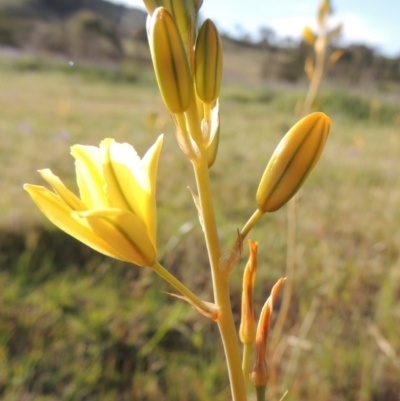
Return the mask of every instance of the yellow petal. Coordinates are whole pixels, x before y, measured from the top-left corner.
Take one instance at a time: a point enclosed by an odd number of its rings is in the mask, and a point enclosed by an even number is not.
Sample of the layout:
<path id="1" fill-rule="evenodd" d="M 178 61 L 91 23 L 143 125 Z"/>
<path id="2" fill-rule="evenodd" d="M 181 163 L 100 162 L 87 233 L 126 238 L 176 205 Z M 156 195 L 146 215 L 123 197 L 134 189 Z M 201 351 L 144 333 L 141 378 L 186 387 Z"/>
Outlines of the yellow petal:
<path id="1" fill-rule="evenodd" d="M 101 149 L 93 146 L 75 145 L 71 147 L 71 153 L 75 160 L 77 180 L 81 199 L 88 208 L 100 208 L 107 207 L 108 205 L 107 197 L 105 191 L 105 183 L 102 168 L 101 157 Z"/>
<path id="2" fill-rule="evenodd" d="M 309 26 L 305 26 L 303 30 L 303 39 L 307 42 L 312 46 L 314 46 L 315 43 L 317 38 L 316 36 Z"/>
<path id="3" fill-rule="evenodd" d="M 77 220 L 84 220 L 91 226 L 93 230 L 99 237 L 103 238 L 122 255 L 124 259 L 143 267 L 150 266 L 154 263 L 156 256 L 156 251 L 148 236 L 146 227 L 142 221 L 134 213 L 116 209 L 101 209 L 92 211 L 72 213 Z"/>
<path id="4" fill-rule="evenodd" d="M 133 147 L 126 143 L 121 144 L 113 141 L 109 145 L 104 147 L 103 162 L 103 168 L 105 179 L 107 183 L 106 190 L 110 207 L 132 212 L 145 221 L 143 206 L 148 200 L 151 191 L 149 179 L 144 169 L 140 158 Z"/>
<path id="5" fill-rule="evenodd" d="M 80 211 L 87 210 L 87 208 L 79 198 L 72 192 L 67 188 L 65 186 L 59 178 L 52 173 L 50 169 L 45 169 L 41 170 L 38 170 L 44 180 L 49 184 L 60 197 L 69 207 L 71 209 L 76 211 Z"/>
<path id="6" fill-rule="evenodd" d="M 73 211 L 61 198 L 44 187 L 25 184 L 24 188 L 29 194 L 35 203 L 41 211 L 49 220 L 63 231 L 97 251 L 108 256 L 123 260 L 125 260 L 121 253 L 112 248 L 107 242 L 94 233 L 88 224 L 81 224 L 70 215 Z"/>
<path id="7" fill-rule="evenodd" d="M 164 136 L 160 136 L 156 142 L 148 151 L 142 160 L 139 157 L 133 147 L 127 144 L 119 144 L 115 142 L 111 143 L 108 149 L 105 153 L 104 173 L 107 181 L 107 189 L 109 196 L 110 206 L 121 209 L 131 211 L 139 217 L 146 225 L 148 229 L 148 235 L 152 242 L 154 247 L 156 247 L 156 205 L 155 201 L 156 181 L 156 177 L 158 162 Z"/>
<path id="8" fill-rule="evenodd" d="M 149 177 L 151 188 L 151 192 L 155 194 L 156 181 L 156 177 L 158 165 L 158 162 L 163 142 L 163 135 L 160 135 L 154 145 L 147 151 L 142 160 L 142 162 L 146 170 Z"/>
<path id="9" fill-rule="evenodd" d="M 161 150 L 163 142 L 163 135 L 160 135 L 157 140 L 155 144 L 149 149 L 145 155 L 142 160 L 144 167 L 147 172 L 149 178 L 150 188 L 150 198 L 147 204 L 145 205 L 144 212 L 146 216 L 147 225 L 150 238 L 156 248 L 157 217 L 156 201 L 155 197 L 156 193 L 156 176 L 158 167 L 158 163 Z"/>
<path id="10" fill-rule="evenodd" d="M 195 14 L 196 14 L 194 1 L 180 0 L 164 0 L 162 6 L 166 8 L 171 14 L 176 22 L 177 26 L 182 38 L 185 45 L 189 44 L 193 44 L 195 40 L 196 24 L 196 19 Z"/>

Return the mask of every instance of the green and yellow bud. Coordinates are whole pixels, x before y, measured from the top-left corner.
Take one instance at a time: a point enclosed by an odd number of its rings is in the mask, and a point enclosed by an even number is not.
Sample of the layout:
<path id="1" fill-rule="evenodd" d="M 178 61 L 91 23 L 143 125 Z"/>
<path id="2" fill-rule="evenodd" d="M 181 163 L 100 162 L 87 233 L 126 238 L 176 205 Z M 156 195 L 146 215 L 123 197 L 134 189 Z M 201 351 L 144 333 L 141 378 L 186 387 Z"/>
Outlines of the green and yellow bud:
<path id="1" fill-rule="evenodd" d="M 300 188 L 316 164 L 322 152 L 329 134 L 331 124 L 331 120 L 324 113 L 316 112 L 305 117 L 293 126 L 281 141 L 275 150 L 269 162 L 263 175 L 256 194 L 256 199 L 260 210 L 264 212 L 272 212 L 277 210 L 290 200 Z"/>
<path id="2" fill-rule="evenodd" d="M 328 15 L 332 14 L 333 10 L 331 6 L 331 4 L 330 0 L 322 0 L 319 9 L 319 14 L 324 15 Z"/>
<path id="3" fill-rule="evenodd" d="M 333 13 L 333 10 L 330 3 L 330 0 L 322 0 L 318 10 L 318 14 L 317 19 L 320 26 L 324 26 L 326 16 L 327 16 Z"/>
<path id="4" fill-rule="evenodd" d="M 195 70 L 194 72 L 196 92 L 198 97 L 203 103 L 210 104 L 217 100 L 220 90 L 221 83 L 223 62 L 222 57 L 222 43 L 218 31 L 213 22 L 208 18 L 203 24 L 197 38 L 195 50 Z"/>
<path id="5" fill-rule="evenodd" d="M 151 18 L 149 29 L 149 38 L 151 54 L 157 80 L 162 97 L 166 106 L 169 111 L 176 114 L 185 112 L 189 108 L 192 90 L 192 82 L 188 60 L 182 40 L 177 26 L 170 12 L 165 8 L 159 6 L 154 12 Z"/>
<path id="6" fill-rule="evenodd" d="M 313 32 L 309 26 L 305 26 L 303 30 L 303 39 L 312 46 L 314 46 L 316 40 L 316 36 Z"/>
<path id="7" fill-rule="evenodd" d="M 177 25 L 179 31 L 181 35 L 184 45 L 188 46 L 189 44 L 193 46 L 195 40 L 196 24 L 196 16 L 195 5 L 193 1 L 183 0 L 162 0 L 162 6 L 166 8 L 170 12 L 174 19 Z"/>

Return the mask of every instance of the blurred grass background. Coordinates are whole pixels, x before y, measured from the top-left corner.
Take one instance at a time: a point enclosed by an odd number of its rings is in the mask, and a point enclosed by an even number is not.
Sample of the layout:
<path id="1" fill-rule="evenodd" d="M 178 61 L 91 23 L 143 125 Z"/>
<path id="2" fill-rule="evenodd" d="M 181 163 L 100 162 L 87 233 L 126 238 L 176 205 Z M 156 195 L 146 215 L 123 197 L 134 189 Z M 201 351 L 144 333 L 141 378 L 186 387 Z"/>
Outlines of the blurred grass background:
<path id="1" fill-rule="evenodd" d="M 161 131 L 166 134 L 158 172 L 159 254 L 164 265 L 204 299 L 211 300 L 211 286 L 202 234 L 187 186 L 194 187 L 190 164 L 179 151 L 169 119 L 160 98 L 149 65 L 129 60 L 113 65 L 18 51 L 17 56 L 8 49 L 0 54 L 0 159 L 2 163 L 0 189 L 0 398 L 5 401 L 114 400 L 136 400 L 225 401 L 229 394 L 227 375 L 217 328 L 186 305 L 162 293 L 172 290 L 151 272 L 102 257 L 50 225 L 22 189 L 23 182 L 43 184 L 36 170 L 49 167 L 75 192 L 74 165 L 68 149 L 74 143 L 97 145 L 105 136 L 132 143 L 142 156 Z M 395 81 L 351 87 L 329 80 L 322 89 L 316 107 L 329 114 L 333 121 L 332 132 L 321 160 L 300 193 L 297 254 L 298 266 L 290 312 L 279 348 L 280 390 L 291 389 L 286 400 L 400 401 L 400 98 Z M 255 192 L 262 173 L 277 143 L 296 120 L 294 109 L 305 93 L 305 81 L 293 84 L 255 79 L 250 48 L 225 54 L 225 80 L 221 95 L 221 138 L 219 156 L 211 171 L 221 240 L 226 250 L 255 207 Z M 250 236 L 259 243 L 260 253 L 255 302 L 258 313 L 275 281 L 284 274 L 286 259 L 286 213 L 284 209 L 265 217 Z M 241 279 L 248 249 L 232 275 L 232 298 L 237 320 L 240 307 Z"/>

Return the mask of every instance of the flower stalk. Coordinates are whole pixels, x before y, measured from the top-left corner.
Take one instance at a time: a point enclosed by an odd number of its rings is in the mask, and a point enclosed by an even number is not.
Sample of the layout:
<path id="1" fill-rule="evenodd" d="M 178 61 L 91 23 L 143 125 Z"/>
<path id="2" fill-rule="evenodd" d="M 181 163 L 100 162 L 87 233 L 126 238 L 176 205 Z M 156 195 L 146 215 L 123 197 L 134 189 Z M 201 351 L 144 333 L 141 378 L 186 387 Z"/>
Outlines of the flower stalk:
<path id="1" fill-rule="evenodd" d="M 222 78 L 222 43 L 217 29 L 211 20 L 206 20 L 197 35 L 196 24 L 202 0 L 143 0 L 149 15 L 148 33 L 152 60 L 161 96 L 173 122 L 178 144 L 193 166 L 197 192 L 191 190 L 198 213 L 207 249 L 213 289 L 213 303 L 203 301 L 164 267 L 157 258 L 157 240 L 156 175 L 163 139 L 162 134 L 141 159 L 131 145 L 118 143 L 112 139 L 104 139 L 99 147 L 76 145 L 70 149 L 75 161 L 76 175 L 80 196 L 75 196 L 48 168 L 39 172 L 52 189 L 26 184 L 25 188 L 44 215 L 58 227 L 94 249 L 108 256 L 143 267 L 149 267 L 180 293 L 171 295 L 186 301 L 202 314 L 214 321 L 218 325 L 224 350 L 233 401 L 247 401 L 246 385 L 249 375 L 255 387 L 258 401 L 264 400 L 269 374 L 267 362 L 267 350 L 273 306 L 284 279 L 277 282 L 263 308 L 257 329 L 254 316 L 253 297 L 257 265 L 258 243 L 249 240 L 250 256 L 243 276 L 242 315 L 240 330 L 237 334 L 230 298 L 229 278 L 241 255 L 243 240 L 264 214 L 276 211 L 286 203 L 303 184 L 320 157 L 329 133 L 330 119 L 322 113 L 315 113 L 304 118 L 289 131 L 275 150 L 262 177 L 255 197 L 256 210 L 241 230 L 232 249 L 222 256 L 210 182 L 210 170 L 217 157 L 220 132 L 219 95 Z M 254 343 L 256 357 L 250 370 L 250 361 Z M 243 345 L 242 360 L 239 337 Z"/>

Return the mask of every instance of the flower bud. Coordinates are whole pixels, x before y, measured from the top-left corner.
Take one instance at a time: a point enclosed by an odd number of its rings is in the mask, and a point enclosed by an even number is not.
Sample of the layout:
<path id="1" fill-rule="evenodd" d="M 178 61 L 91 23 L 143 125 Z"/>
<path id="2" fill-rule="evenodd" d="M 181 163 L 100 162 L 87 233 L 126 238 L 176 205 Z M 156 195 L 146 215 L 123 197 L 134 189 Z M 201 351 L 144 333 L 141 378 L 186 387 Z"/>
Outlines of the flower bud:
<path id="1" fill-rule="evenodd" d="M 343 26 L 340 22 L 335 28 L 330 31 L 328 35 L 330 43 L 332 41 L 341 34 Z"/>
<path id="2" fill-rule="evenodd" d="M 332 120 L 323 113 L 318 112 L 306 116 L 293 126 L 281 141 L 275 150 L 268 164 L 260 182 L 256 195 L 256 199 L 260 210 L 264 212 L 272 212 L 277 210 L 290 200 L 303 184 L 317 162 L 322 152 L 328 136 Z"/>
<path id="3" fill-rule="evenodd" d="M 333 13 L 333 10 L 330 3 L 330 0 L 322 0 L 318 10 L 317 20 L 321 28 L 324 24 L 325 17 Z"/>
<path id="4" fill-rule="evenodd" d="M 250 254 L 244 273 L 243 278 L 242 299 L 241 316 L 241 320 L 239 332 L 239 336 L 242 343 L 253 343 L 256 335 L 256 326 L 254 317 L 253 296 L 257 266 L 257 259 L 258 243 L 251 240 L 249 240 Z"/>
<path id="5" fill-rule="evenodd" d="M 271 325 L 274 303 L 285 280 L 284 278 L 280 278 L 272 289 L 270 297 L 267 300 L 261 312 L 257 328 L 256 337 L 256 344 L 254 362 L 250 374 L 250 379 L 255 387 L 263 387 L 268 383 L 269 375 L 269 370 L 267 362 L 267 357 L 268 341 Z"/>
<path id="6" fill-rule="evenodd" d="M 316 40 L 316 36 L 313 32 L 309 26 L 305 26 L 303 30 L 303 39 L 312 46 L 314 46 Z"/>
<path id="7" fill-rule="evenodd" d="M 181 36 L 183 42 L 185 46 L 191 45 L 190 47 L 192 48 L 195 40 L 196 24 L 196 18 L 195 5 L 193 1 L 183 0 L 162 0 L 163 6 L 170 12 L 173 17 L 175 21 Z"/>
<path id="8" fill-rule="evenodd" d="M 219 96 L 222 74 L 222 67 L 223 63 L 222 58 L 222 43 L 218 31 L 213 22 L 208 18 L 203 24 L 197 38 L 195 50 L 195 85 L 198 98 L 203 102 L 209 104 L 214 102 Z"/>
<path id="9" fill-rule="evenodd" d="M 173 113 L 182 113 L 186 111 L 190 104 L 192 85 L 191 76 L 187 57 L 183 43 L 176 24 L 170 13 L 164 7 L 159 7 L 154 12 L 151 18 L 149 30 L 149 38 L 151 54 L 157 80 L 162 97 L 168 110 Z"/>

